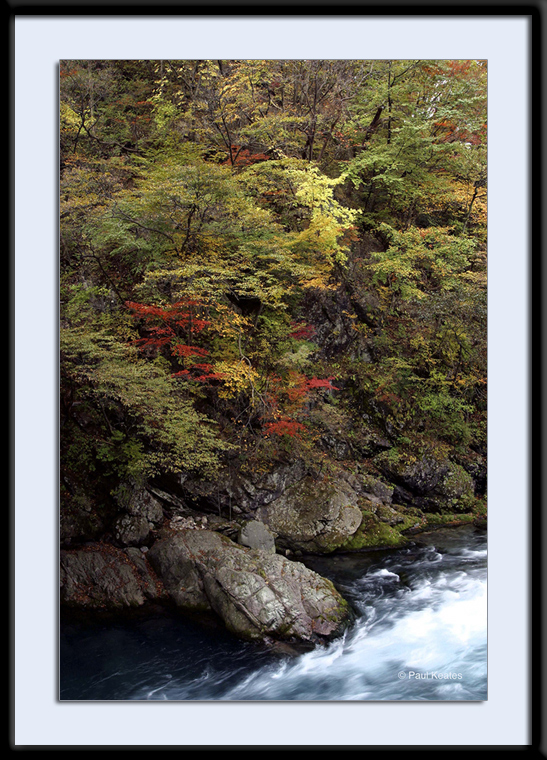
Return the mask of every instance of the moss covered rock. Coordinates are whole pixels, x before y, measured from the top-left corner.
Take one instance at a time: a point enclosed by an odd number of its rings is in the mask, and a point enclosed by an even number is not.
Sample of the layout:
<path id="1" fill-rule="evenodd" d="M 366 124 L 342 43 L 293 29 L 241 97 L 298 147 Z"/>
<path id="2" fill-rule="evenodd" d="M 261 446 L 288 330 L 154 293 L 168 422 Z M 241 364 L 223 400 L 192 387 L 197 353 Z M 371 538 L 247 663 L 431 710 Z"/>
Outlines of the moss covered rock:
<path id="1" fill-rule="evenodd" d="M 282 496 L 257 510 L 257 517 L 261 520 L 277 535 L 276 542 L 279 547 L 311 553 L 330 553 L 345 543 L 358 529 L 363 516 L 359 507 L 360 496 L 345 483 L 339 481 L 335 482 L 307 477 L 284 492 Z"/>
<path id="2" fill-rule="evenodd" d="M 393 500 L 416 507 L 427 512 L 468 512 L 472 507 L 475 499 L 473 478 L 461 466 L 449 460 L 430 455 L 415 457 L 394 449 L 376 456 L 373 462 L 382 473 L 396 485 L 393 495 Z"/>

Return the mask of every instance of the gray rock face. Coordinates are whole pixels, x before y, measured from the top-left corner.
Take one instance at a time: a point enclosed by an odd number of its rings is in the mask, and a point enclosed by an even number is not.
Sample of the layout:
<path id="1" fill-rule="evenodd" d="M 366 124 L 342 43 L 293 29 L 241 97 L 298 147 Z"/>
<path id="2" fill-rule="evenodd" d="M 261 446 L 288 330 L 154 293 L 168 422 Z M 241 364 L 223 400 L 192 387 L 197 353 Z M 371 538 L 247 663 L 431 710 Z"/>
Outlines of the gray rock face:
<path id="1" fill-rule="evenodd" d="M 343 287 L 335 291 L 322 292 L 313 296 L 305 306 L 307 314 L 307 321 L 315 327 L 314 341 L 321 347 L 323 355 L 331 356 L 344 350 L 350 352 L 356 338 L 351 319 L 347 315 L 351 308 L 350 297 Z"/>
<path id="2" fill-rule="evenodd" d="M 476 495 L 483 495 L 486 493 L 487 481 L 487 462 L 485 457 L 473 452 L 464 457 L 463 455 L 458 462 L 468 474 L 472 477 L 474 484 L 474 490 Z"/>
<path id="3" fill-rule="evenodd" d="M 257 517 L 267 525 L 277 536 L 278 545 L 284 548 L 313 553 L 329 553 L 346 542 L 358 529 L 362 520 L 362 513 L 358 506 L 359 495 L 344 482 L 331 483 L 307 477 L 296 485 L 288 489 L 284 494 L 269 505 L 257 509 Z"/>
<path id="4" fill-rule="evenodd" d="M 146 598 L 143 588 L 143 583 L 138 571 L 123 551 L 110 548 L 108 550 L 97 548 L 74 551 L 61 551 L 60 582 L 60 598 L 62 603 L 68 606 L 91 609 L 115 610 L 130 607 L 139 607 L 144 603 Z"/>
<path id="5" fill-rule="evenodd" d="M 153 575 L 152 570 L 143 553 L 140 549 L 133 547 L 125 548 L 125 553 L 129 559 L 134 569 L 137 572 L 141 587 L 146 598 L 152 600 L 160 598 L 168 597 L 163 587 Z"/>
<path id="6" fill-rule="evenodd" d="M 297 460 L 289 465 L 280 466 L 269 472 L 234 473 L 227 472 L 221 483 L 187 479 L 184 483 L 184 489 L 186 494 L 194 498 L 205 499 L 219 506 L 224 516 L 232 512 L 237 513 L 251 513 L 258 507 L 268 504 L 277 498 L 289 487 L 303 478 L 306 472 L 306 468 L 302 461 Z"/>
<path id="7" fill-rule="evenodd" d="M 113 527 L 113 531 L 117 541 L 123 545 L 128 546 L 138 546 L 146 543 L 150 533 L 150 525 L 147 519 L 143 517 L 136 517 L 126 514 L 118 517 L 115 521 Z"/>
<path id="8" fill-rule="evenodd" d="M 321 438 L 321 442 L 324 447 L 328 449 L 332 457 L 339 460 L 351 459 L 352 454 L 352 450 L 348 442 L 342 439 L 342 440 L 331 434 L 324 434 Z"/>
<path id="9" fill-rule="evenodd" d="M 132 483 L 124 483 L 120 485 L 115 496 L 119 508 L 133 517 L 142 519 L 157 524 L 161 523 L 163 519 L 163 510 L 161 502 L 151 494 L 147 488 L 139 487 Z"/>
<path id="10" fill-rule="evenodd" d="M 258 520 L 250 520 L 241 527 L 238 533 L 238 543 L 253 549 L 259 549 L 268 552 L 275 553 L 275 538 L 272 532 L 267 528 L 265 524 Z"/>
<path id="11" fill-rule="evenodd" d="M 334 637 L 343 631 L 351 616 L 350 607 L 330 582 L 307 568 L 301 563 L 290 561 L 280 555 L 239 545 L 222 535 L 209 531 L 184 531 L 155 543 L 149 553 L 150 561 L 163 580 L 167 591 L 178 605 L 187 608 L 212 609 L 220 616 L 229 630 L 243 639 L 278 640 L 316 642 Z"/>
<path id="12" fill-rule="evenodd" d="M 126 511 L 132 516 L 145 519 L 146 521 L 154 523 L 161 523 L 163 518 L 163 510 L 160 501 L 150 494 L 146 489 L 133 491 L 126 505 Z"/>
<path id="13" fill-rule="evenodd" d="M 381 481 L 367 474 L 360 474 L 356 475 L 345 470 L 340 470 L 339 477 L 356 493 L 374 503 L 381 504 L 391 504 L 394 489 Z"/>
<path id="14" fill-rule="evenodd" d="M 186 549 L 187 545 L 193 546 L 196 542 L 192 540 L 191 535 L 202 535 L 205 531 L 192 531 L 182 530 L 174 537 L 158 541 L 154 544 L 148 553 L 147 557 L 153 567 L 162 580 L 168 594 L 178 606 L 188 610 L 201 611 L 211 610 L 211 606 L 204 589 L 203 579 L 196 564 L 197 555 Z"/>
<path id="15" fill-rule="evenodd" d="M 68 545 L 74 542 L 90 541 L 95 539 L 104 531 L 107 524 L 107 517 L 102 513 L 105 511 L 99 508 L 88 499 L 82 496 L 79 500 L 74 500 L 69 504 L 63 504 L 60 515 L 60 539 L 62 544 Z"/>
<path id="16" fill-rule="evenodd" d="M 375 458 L 375 463 L 384 474 L 397 484 L 393 494 L 393 500 L 405 504 L 409 504 L 425 511 L 436 512 L 445 510 L 464 511 L 472 505 L 474 498 L 473 478 L 460 466 L 448 460 L 438 461 L 432 457 L 423 457 L 411 464 L 381 455 Z"/>

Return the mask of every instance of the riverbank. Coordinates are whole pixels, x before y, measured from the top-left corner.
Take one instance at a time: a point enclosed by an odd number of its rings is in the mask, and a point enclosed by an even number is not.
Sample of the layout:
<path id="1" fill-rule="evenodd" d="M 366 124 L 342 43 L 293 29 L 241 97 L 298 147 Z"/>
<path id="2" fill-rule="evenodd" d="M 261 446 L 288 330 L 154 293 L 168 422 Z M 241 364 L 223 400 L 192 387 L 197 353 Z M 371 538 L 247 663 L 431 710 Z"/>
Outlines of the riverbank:
<path id="1" fill-rule="evenodd" d="M 162 527 L 149 533 L 150 546 L 118 546 L 102 541 L 61 550 L 61 607 L 83 620 L 137 619 L 162 608 L 221 626 L 237 637 L 275 647 L 284 645 L 308 648 L 341 636 L 353 620 L 355 610 L 335 585 L 320 573 L 311 571 L 309 558 L 323 555 L 330 558 L 401 548 L 420 541 L 431 530 L 472 525 L 485 528 L 485 515 L 474 513 L 448 514 L 425 514 L 415 508 L 407 509 L 399 505 L 391 506 L 377 502 L 374 513 L 365 508 L 354 534 L 333 551 L 303 551 L 305 542 L 284 549 L 287 533 L 280 536 L 259 520 L 226 520 L 213 515 L 178 514 L 163 522 Z M 150 510 L 152 502 L 141 495 L 140 501 Z"/>
<path id="2" fill-rule="evenodd" d="M 469 525 L 433 530 L 401 549 L 305 557 L 306 566 L 334 582 L 357 612 L 343 637 L 307 652 L 289 653 L 238 639 L 211 620 L 209 625 L 168 608 L 129 619 L 62 620 L 61 629 L 61 699 L 74 700 L 408 700 L 474 700 L 486 698 L 486 533 Z M 461 678 L 439 679 L 438 674 L 461 673 Z M 438 675 L 416 679 L 410 672 Z M 406 679 L 398 679 L 398 672 L 406 672 Z"/>

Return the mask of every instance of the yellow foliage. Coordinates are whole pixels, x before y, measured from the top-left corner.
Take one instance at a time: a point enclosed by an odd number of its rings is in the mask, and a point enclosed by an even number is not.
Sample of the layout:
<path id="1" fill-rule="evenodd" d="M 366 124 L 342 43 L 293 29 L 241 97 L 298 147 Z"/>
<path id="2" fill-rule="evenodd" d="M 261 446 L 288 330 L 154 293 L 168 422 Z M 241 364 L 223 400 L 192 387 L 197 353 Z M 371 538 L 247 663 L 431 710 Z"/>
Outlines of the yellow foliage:
<path id="1" fill-rule="evenodd" d="M 231 399 L 235 398 L 241 393 L 254 393 L 254 387 L 258 377 L 258 372 L 246 361 L 242 359 L 235 361 L 220 361 L 215 364 L 215 372 L 222 375 L 223 386 L 219 393 L 219 397 L 225 399 Z"/>
<path id="2" fill-rule="evenodd" d="M 81 120 L 77 113 L 65 102 L 61 100 L 60 107 L 60 129 L 63 131 L 74 133 L 81 127 Z"/>
<path id="3" fill-rule="evenodd" d="M 252 319 L 239 314 L 222 304 L 215 304 L 215 317 L 211 325 L 210 329 L 216 333 L 221 337 L 228 338 L 236 338 L 243 332 L 252 326 Z"/>

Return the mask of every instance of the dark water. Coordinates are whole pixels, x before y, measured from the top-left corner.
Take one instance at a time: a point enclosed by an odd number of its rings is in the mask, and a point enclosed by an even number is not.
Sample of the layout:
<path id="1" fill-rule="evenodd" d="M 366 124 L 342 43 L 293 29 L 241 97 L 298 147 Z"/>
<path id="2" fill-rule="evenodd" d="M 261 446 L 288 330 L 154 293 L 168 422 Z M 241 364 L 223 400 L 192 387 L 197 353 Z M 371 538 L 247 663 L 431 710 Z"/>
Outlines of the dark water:
<path id="1" fill-rule="evenodd" d="M 357 610 L 357 620 L 342 638 L 327 646 L 295 656 L 275 654 L 251 644 L 239 642 L 221 629 L 208 627 L 165 612 L 153 618 L 120 623 L 62 623 L 60 634 L 60 700 L 213 700 L 326 701 L 359 700 L 411 701 L 424 700 L 485 700 L 487 696 L 487 658 L 486 533 L 468 526 L 432 532 L 399 551 L 359 553 L 328 558 L 305 558 L 306 565 L 330 578 Z"/>

